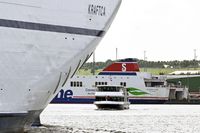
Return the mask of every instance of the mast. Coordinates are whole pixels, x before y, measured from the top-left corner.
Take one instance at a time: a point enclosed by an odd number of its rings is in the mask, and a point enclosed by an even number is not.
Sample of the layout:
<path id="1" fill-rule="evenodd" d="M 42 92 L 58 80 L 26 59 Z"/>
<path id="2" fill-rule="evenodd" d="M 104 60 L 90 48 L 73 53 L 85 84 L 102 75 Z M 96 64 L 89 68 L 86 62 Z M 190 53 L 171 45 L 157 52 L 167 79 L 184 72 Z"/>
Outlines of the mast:
<path id="1" fill-rule="evenodd" d="M 118 58 L 118 48 L 116 48 L 116 61 Z"/>
<path id="2" fill-rule="evenodd" d="M 146 51 L 144 49 L 144 65 L 146 63 L 147 59 L 146 55 Z M 147 69 L 145 65 L 144 68 L 144 72 L 147 72 Z"/>

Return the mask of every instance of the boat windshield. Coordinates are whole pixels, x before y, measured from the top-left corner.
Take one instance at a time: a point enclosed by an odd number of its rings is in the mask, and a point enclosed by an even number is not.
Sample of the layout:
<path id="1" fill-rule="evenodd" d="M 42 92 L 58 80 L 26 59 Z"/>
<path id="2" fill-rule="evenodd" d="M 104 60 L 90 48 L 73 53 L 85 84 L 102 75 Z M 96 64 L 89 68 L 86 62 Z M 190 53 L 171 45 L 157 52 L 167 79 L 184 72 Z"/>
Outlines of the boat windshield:
<path id="1" fill-rule="evenodd" d="M 119 92 L 121 88 L 122 87 L 116 87 L 112 86 L 114 87 L 108 86 L 101 87 L 103 86 L 99 87 L 98 86 L 98 91 L 109 92 Z"/>
<path id="2" fill-rule="evenodd" d="M 96 101 L 124 101 L 124 97 L 113 97 L 108 96 L 104 97 L 96 97 Z"/>

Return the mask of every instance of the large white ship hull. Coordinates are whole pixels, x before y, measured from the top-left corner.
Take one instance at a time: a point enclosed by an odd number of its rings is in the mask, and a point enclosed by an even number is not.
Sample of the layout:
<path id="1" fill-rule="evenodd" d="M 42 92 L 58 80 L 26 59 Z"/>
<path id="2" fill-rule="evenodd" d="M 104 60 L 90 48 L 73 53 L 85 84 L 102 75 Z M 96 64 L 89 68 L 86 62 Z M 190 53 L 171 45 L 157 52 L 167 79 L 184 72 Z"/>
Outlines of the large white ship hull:
<path id="1" fill-rule="evenodd" d="M 67 80 L 71 78 L 79 67 L 88 59 L 98 44 L 109 27 L 120 5 L 121 0 L 58 0 L 60 1 L 50 0 L 0 0 L 0 68 L 1 72 L 0 77 L 0 130 L 3 132 L 23 130 L 25 124 L 30 125 L 34 120 L 60 90 Z"/>

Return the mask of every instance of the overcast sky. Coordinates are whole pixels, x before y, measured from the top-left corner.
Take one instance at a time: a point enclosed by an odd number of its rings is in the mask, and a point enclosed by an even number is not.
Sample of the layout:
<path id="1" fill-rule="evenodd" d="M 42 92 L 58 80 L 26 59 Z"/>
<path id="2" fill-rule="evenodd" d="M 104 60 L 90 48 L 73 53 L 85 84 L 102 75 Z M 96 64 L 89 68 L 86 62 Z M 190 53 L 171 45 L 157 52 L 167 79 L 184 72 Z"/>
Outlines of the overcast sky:
<path id="1" fill-rule="evenodd" d="M 135 58 L 144 59 L 144 51 L 146 51 L 147 60 L 154 61 L 163 60 L 161 61 L 178 60 L 190 60 L 194 58 L 194 49 L 198 50 L 197 51 L 197 59 L 200 59 L 200 0 L 123 0 L 122 4 L 116 17 L 108 32 L 96 50 L 96 61 L 105 61 L 108 59 L 115 59 L 115 51 L 118 47 L 118 58 Z"/>

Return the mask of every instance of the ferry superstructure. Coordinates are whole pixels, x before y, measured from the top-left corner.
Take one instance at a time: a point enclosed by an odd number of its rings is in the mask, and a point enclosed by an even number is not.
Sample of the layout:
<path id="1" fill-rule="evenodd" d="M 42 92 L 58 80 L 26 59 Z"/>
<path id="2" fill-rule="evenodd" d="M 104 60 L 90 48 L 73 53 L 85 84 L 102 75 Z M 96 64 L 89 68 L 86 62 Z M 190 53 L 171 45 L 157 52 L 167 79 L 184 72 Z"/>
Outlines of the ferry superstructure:
<path id="1" fill-rule="evenodd" d="M 169 87 L 164 77 L 155 76 L 149 73 L 140 72 L 138 63 L 135 60 L 131 59 L 124 59 L 126 60 L 121 60 L 114 63 L 107 67 L 101 72 L 97 75 L 83 76 L 77 75 L 75 76 L 67 83 L 53 100 L 52 103 L 93 103 L 95 99 L 95 96 L 96 86 L 101 85 L 114 85 L 123 86 L 128 89 L 127 90 L 129 95 L 129 99 L 130 103 L 148 103 L 152 104 L 153 103 L 157 104 L 158 103 L 162 103 L 166 102 L 169 98 Z"/>
<path id="2" fill-rule="evenodd" d="M 90 56 L 110 26 L 117 12 L 122 0 L 43 0 L 0 0 L 0 68 L 1 72 L 0 77 L 0 132 L 23 132 L 24 126 L 29 126 L 39 115 L 42 111 L 64 85 Z"/>

